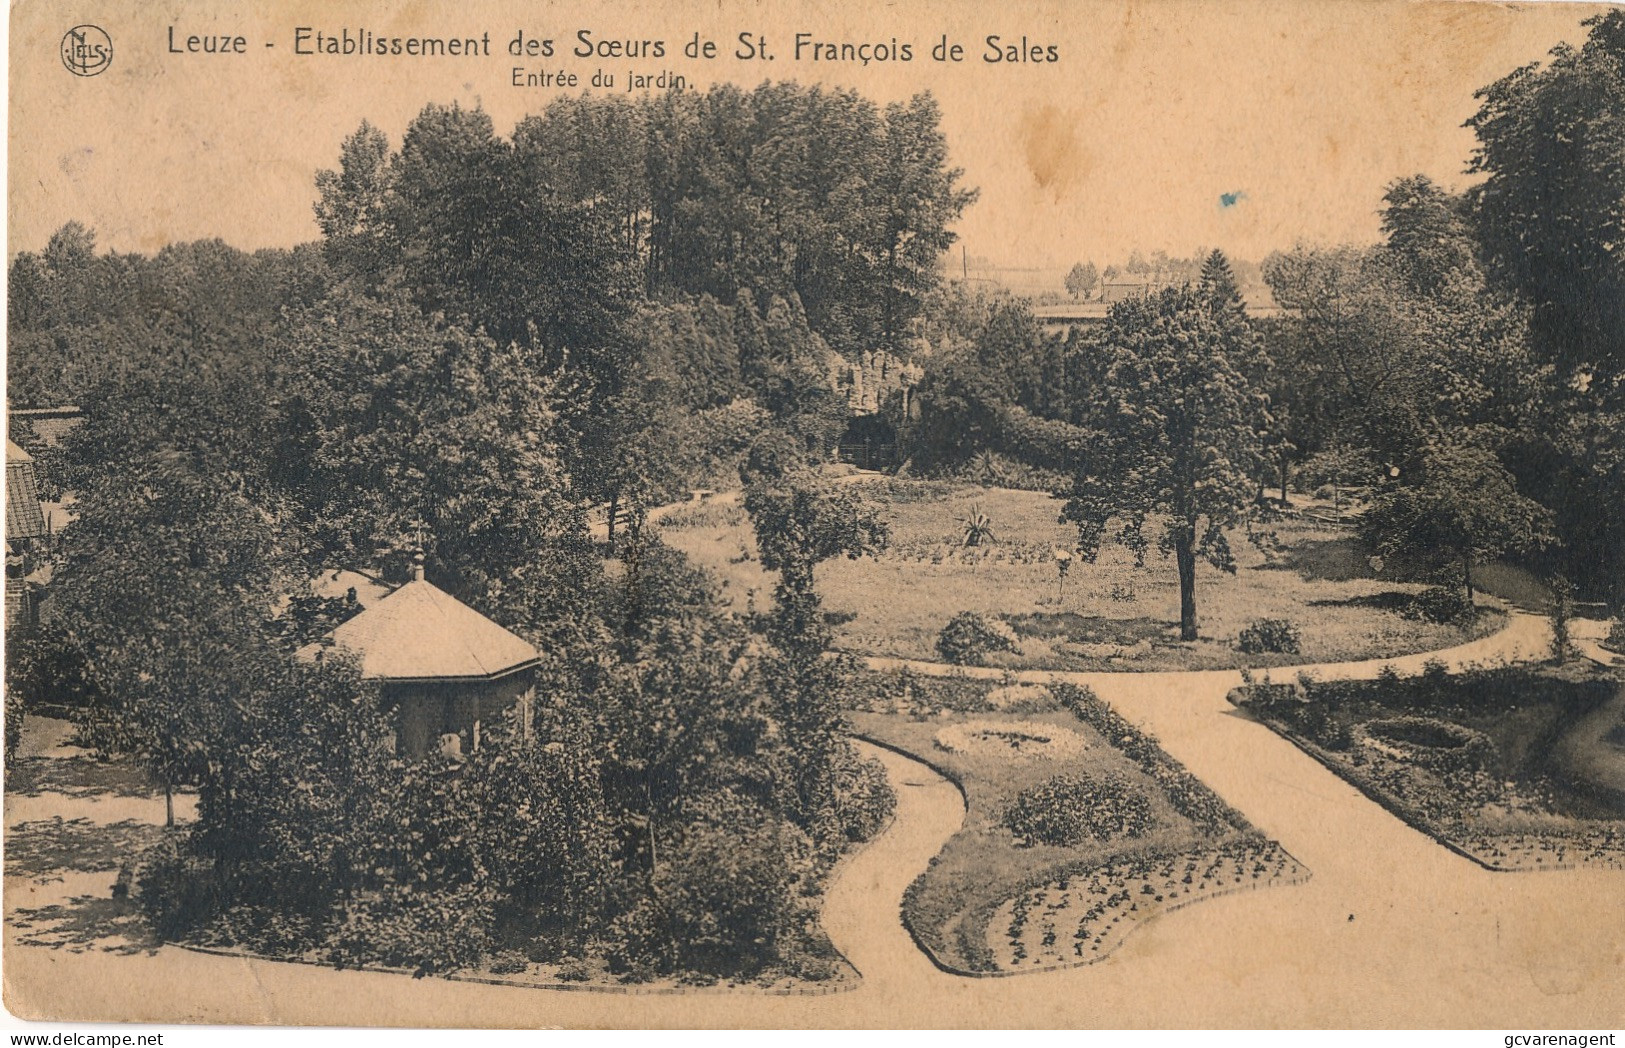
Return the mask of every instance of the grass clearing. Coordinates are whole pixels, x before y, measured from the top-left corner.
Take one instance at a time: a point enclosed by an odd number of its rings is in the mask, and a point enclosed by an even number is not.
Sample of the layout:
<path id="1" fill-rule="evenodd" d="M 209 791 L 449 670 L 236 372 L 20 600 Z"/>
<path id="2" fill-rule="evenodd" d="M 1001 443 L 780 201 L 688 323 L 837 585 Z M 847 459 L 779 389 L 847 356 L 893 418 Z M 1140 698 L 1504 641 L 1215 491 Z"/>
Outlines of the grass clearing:
<path id="1" fill-rule="evenodd" d="M 1075 547 L 1076 528 L 1059 523 L 1060 502 L 1043 493 L 942 482 L 879 478 L 858 482 L 863 491 L 884 504 L 893 544 L 877 557 L 832 561 L 818 567 L 818 587 L 842 648 L 854 653 L 936 661 L 936 637 L 955 614 L 965 610 L 1007 619 L 1021 639 L 1021 653 L 990 656 L 988 664 L 1016 669 L 1101 670 L 1201 670 L 1358 660 L 1446 648 L 1494 631 L 1505 622 L 1504 613 L 1487 608 L 1467 627 L 1408 619 L 1401 614 L 1410 596 L 1424 587 L 1380 575 L 1347 532 L 1299 522 L 1278 522 L 1259 548 L 1240 535 L 1232 537 L 1238 571 L 1233 575 L 1199 564 L 1196 590 L 1201 640 L 1178 641 L 1179 595 L 1174 565 L 1152 553 L 1142 569 L 1123 546 L 1106 545 L 1093 565 L 1075 559 L 1062 586 L 1054 552 Z M 662 521 L 664 540 L 717 574 L 737 611 L 771 602 L 774 577 L 761 569 L 747 516 L 721 505 Z M 1235 649 L 1240 631 L 1261 617 L 1286 619 L 1302 633 L 1299 653 L 1246 654 Z M 980 511 L 989 517 L 995 541 L 970 548 L 963 544 L 964 522 Z"/>
<path id="2" fill-rule="evenodd" d="M 1088 720 L 1066 707 L 1078 693 L 1064 689 L 870 673 L 864 709 L 851 715 L 859 734 L 933 765 L 960 785 L 968 803 L 964 824 L 905 895 L 903 921 L 923 948 L 947 969 L 983 973 L 1026 971 L 1088 963 L 1108 955 L 1140 922 L 1209 896 L 1305 879 L 1308 873 L 1273 842 L 1264 838 L 1156 746 L 1093 697 Z M 1059 777 L 1120 783 L 1149 814 L 1140 833 L 1097 836 L 1066 846 L 1020 840 L 1005 823 L 1006 812 L 1024 796 Z"/>
<path id="3" fill-rule="evenodd" d="M 1437 671 L 1414 678 L 1311 684 L 1305 693 L 1240 689 L 1232 696 L 1261 720 L 1408 823 L 1495 870 L 1545 869 L 1584 865 L 1625 868 L 1625 686 L 1618 678 L 1577 661 L 1560 669 L 1519 667 L 1477 671 L 1453 677 Z"/>

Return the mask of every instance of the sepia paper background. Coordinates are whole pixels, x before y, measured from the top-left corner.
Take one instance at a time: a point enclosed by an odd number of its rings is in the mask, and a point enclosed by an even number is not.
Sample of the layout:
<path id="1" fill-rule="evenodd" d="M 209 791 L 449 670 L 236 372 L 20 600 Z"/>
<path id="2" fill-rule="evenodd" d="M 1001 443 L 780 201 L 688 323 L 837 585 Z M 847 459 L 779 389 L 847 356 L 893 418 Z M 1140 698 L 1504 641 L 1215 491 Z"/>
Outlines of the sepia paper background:
<path id="1" fill-rule="evenodd" d="M 965 252 L 1000 264 L 1064 267 L 1079 259 L 1214 246 L 1248 259 L 1300 243 L 1373 242 L 1384 183 L 1420 171 L 1448 186 L 1466 185 L 1475 91 L 1565 40 L 1579 43 L 1590 7 L 1378 2 L 882 3 L 833 2 L 543 3 L 205 3 L 24 0 L 11 10 L 8 254 L 38 249 L 64 221 L 83 221 L 104 250 L 153 252 L 169 242 L 218 237 L 241 249 L 315 240 L 313 174 L 337 163 L 340 141 L 365 117 L 395 140 L 428 101 L 483 105 L 501 135 L 560 92 L 511 86 L 512 66 L 612 73 L 676 71 L 692 86 L 786 78 L 854 88 L 883 103 L 929 89 L 939 98 L 952 162 L 982 195 L 957 226 Z M 898 951 L 853 991 L 799 998 L 716 991 L 674 996 L 529 990 L 233 959 L 175 950 L 125 957 L 5 948 L 5 1002 L 20 1017 L 89 1020 L 439 1026 L 535 1026 L 1616 1027 L 1625 1022 L 1625 882 L 1617 871 L 1492 875 L 1415 836 L 1414 854 L 1371 856 L 1392 874 L 1386 890 L 1339 896 L 1336 878 L 1215 900 L 1154 921 L 1098 966 L 1008 979 L 960 979 L 936 971 L 919 952 Z M 294 26 L 369 27 L 381 34 L 491 35 L 493 57 L 396 60 L 295 56 Z M 883 862 L 853 858 L 857 884 L 890 906 L 934 852 L 944 828 L 924 825 L 888 845 Z M 910 41 L 913 62 L 858 65 L 791 60 L 791 38 L 801 30 L 827 41 Z M 106 74 L 80 78 L 64 70 L 57 47 L 65 30 L 83 22 L 105 28 L 117 50 Z M 600 37 L 666 40 L 663 60 L 588 59 L 568 54 L 583 27 Z M 987 34 L 1055 46 L 1055 64 L 990 65 L 980 60 Z M 246 56 L 167 54 L 170 29 L 245 36 Z M 562 53 L 550 60 L 510 60 L 504 46 L 517 31 L 554 38 Z M 775 62 L 733 59 L 739 32 L 765 35 Z M 680 48 L 695 33 L 719 44 L 716 61 L 685 59 Z M 928 53 L 942 35 L 967 48 L 963 63 L 939 64 Z M 1341 828 L 1357 850 L 1362 825 Z"/>

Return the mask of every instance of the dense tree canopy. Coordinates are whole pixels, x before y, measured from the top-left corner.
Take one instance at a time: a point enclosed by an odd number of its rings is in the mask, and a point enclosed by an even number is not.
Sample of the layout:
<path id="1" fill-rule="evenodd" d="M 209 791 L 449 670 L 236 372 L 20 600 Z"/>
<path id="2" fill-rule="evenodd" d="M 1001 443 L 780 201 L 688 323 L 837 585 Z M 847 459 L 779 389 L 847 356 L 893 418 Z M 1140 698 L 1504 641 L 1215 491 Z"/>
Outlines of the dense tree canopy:
<path id="1" fill-rule="evenodd" d="M 1615 10 L 1588 20 L 1589 38 L 1581 47 L 1559 45 L 1544 66 L 1532 62 L 1478 92 L 1482 107 L 1467 123 L 1479 138 L 1471 169 L 1487 176 L 1473 191 L 1474 219 L 1490 272 L 1499 284 L 1518 293 L 1534 306 L 1535 341 L 1545 356 L 1568 369 L 1596 372 L 1599 379 L 1617 379 L 1625 369 L 1625 192 L 1625 13 Z"/>
<path id="2" fill-rule="evenodd" d="M 958 186 L 960 171 L 948 167 L 937 104 L 929 94 L 880 108 L 854 92 L 769 83 L 748 92 L 729 85 L 638 100 L 591 96 L 559 100 L 515 129 L 516 150 L 536 164 L 559 193 L 610 215 L 621 244 L 639 261 L 650 293 L 705 293 L 727 303 L 743 289 L 800 299 L 811 325 L 840 352 L 899 347 L 926 294 L 936 285 L 939 255 L 954 241 L 951 225 L 976 195 Z"/>
<path id="3" fill-rule="evenodd" d="M 955 186 L 929 97 L 881 109 L 854 94 L 773 86 L 658 99 L 563 102 L 501 139 L 482 110 L 429 105 L 397 145 L 365 122 L 317 180 L 322 244 L 248 255 L 216 242 L 172 246 L 151 257 L 97 254 L 93 232 L 73 223 L 10 267 L 13 405 L 81 404 L 88 421 L 40 462 L 48 488 L 74 494 L 78 516 L 58 545 L 50 644 L 28 667 L 75 666 L 87 740 L 147 762 L 163 782 L 200 789 L 200 820 L 145 874 L 142 895 L 169 935 L 205 934 L 258 949 L 446 970 L 507 949 L 556 958 L 591 953 L 623 972 L 830 973 L 816 902 L 841 846 L 875 832 L 890 809 L 884 776 L 850 749 L 839 715 L 844 673 L 828 660 L 809 565 L 880 533 L 836 492 L 805 503 L 790 489 L 773 559 L 796 579 L 771 622 L 726 613 L 712 585 L 644 527 L 647 506 L 734 473 L 753 442 L 770 433 L 796 458 L 822 459 L 846 420 L 839 350 L 901 339 L 936 282 L 936 259 L 969 195 Z M 543 650 L 532 734 L 494 729 L 460 769 L 398 757 L 382 699 L 339 657 L 312 666 L 292 654 L 348 611 L 312 593 L 311 579 L 337 568 L 371 569 L 396 582 L 421 549 L 429 578 Z M 605 505 L 625 535 L 612 552 L 589 542 L 586 519 Z"/>

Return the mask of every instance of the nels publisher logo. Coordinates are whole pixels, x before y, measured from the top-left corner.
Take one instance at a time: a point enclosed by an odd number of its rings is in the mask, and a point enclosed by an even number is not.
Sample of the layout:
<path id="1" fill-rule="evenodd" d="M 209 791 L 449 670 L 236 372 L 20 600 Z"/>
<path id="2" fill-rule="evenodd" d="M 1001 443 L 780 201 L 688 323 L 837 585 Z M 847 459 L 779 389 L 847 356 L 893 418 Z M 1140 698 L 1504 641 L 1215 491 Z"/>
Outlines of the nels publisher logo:
<path id="1" fill-rule="evenodd" d="M 62 39 L 60 50 L 63 63 L 69 71 L 79 76 L 95 76 L 105 71 L 111 63 L 114 49 L 109 35 L 97 25 L 85 24 L 70 29 Z"/>

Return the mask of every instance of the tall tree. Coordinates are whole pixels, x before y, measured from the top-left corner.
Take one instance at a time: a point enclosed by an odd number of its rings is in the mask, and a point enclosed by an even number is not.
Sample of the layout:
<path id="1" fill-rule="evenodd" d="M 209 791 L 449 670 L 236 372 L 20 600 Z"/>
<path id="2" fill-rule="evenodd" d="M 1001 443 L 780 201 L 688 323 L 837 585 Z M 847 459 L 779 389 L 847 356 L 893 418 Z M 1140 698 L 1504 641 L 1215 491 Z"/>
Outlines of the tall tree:
<path id="1" fill-rule="evenodd" d="M 885 111 L 883 166 L 874 189 L 881 215 L 875 230 L 881 265 L 879 273 L 883 307 L 880 330 L 874 334 L 886 348 L 899 349 L 908 322 L 918 313 L 924 295 L 936 283 L 938 258 L 958 239 L 949 227 L 976 198 L 976 191 L 956 188 L 963 171 L 946 167 L 947 144 L 938 127 L 941 110 L 932 95 L 922 93 L 903 103 L 893 103 Z"/>
<path id="2" fill-rule="evenodd" d="M 100 700 L 83 711 L 83 732 L 103 752 L 132 754 L 150 766 L 169 794 L 176 784 L 205 781 L 217 770 L 212 758 L 246 713 L 246 697 L 276 651 L 268 624 L 281 598 L 300 589 L 304 580 L 296 557 L 297 539 L 283 524 L 225 426 L 230 409 L 187 386 L 184 376 L 147 376 L 88 402 L 88 420 L 67 441 L 66 459 L 78 517 L 62 532 L 51 601 L 64 634 L 83 655 Z M 189 420 L 184 434 L 169 433 L 169 412 Z M 245 384 L 237 409 L 250 413 L 254 390 Z"/>
<path id="3" fill-rule="evenodd" d="M 1554 49 L 1548 64 L 1530 63 L 1480 91 L 1481 108 L 1468 122 L 1480 141 L 1470 169 L 1488 176 L 1473 192 L 1475 217 L 1493 277 L 1535 304 L 1535 328 L 1542 349 L 1567 369 L 1593 370 L 1611 378 L 1625 369 L 1625 178 L 1625 12 L 1614 10 L 1587 20 L 1591 35 L 1580 49 L 1564 44 Z"/>
<path id="4" fill-rule="evenodd" d="M 370 283 L 385 278 L 394 248 L 386 240 L 387 218 L 392 182 L 389 141 L 382 131 L 364 119 L 358 130 L 342 142 L 339 169 L 318 171 L 314 179 L 319 196 L 315 206 L 317 222 L 323 236 L 324 248 L 336 272 Z"/>
<path id="5" fill-rule="evenodd" d="M 1068 273 L 1065 279 L 1065 287 L 1075 300 L 1089 293 L 1099 282 L 1099 275 L 1093 262 L 1079 262 L 1074 265 Z"/>
<path id="6" fill-rule="evenodd" d="M 1244 304 L 1230 262 L 1221 250 L 1215 249 L 1203 260 L 1199 282 L 1200 291 L 1217 307 L 1222 309 L 1241 308 Z"/>
<path id="7" fill-rule="evenodd" d="M 1477 250 L 1468 221 L 1467 198 L 1449 194 L 1424 174 L 1394 180 L 1385 190 L 1382 223 L 1387 252 L 1413 296 L 1436 296 L 1446 292 L 1450 284 L 1461 280 L 1482 284 L 1482 274 L 1476 258 Z"/>
<path id="8" fill-rule="evenodd" d="M 1544 65 L 1531 62 L 1478 92 L 1481 107 L 1468 122 L 1480 140 L 1471 168 L 1487 177 L 1471 194 L 1473 218 L 1491 280 L 1521 297 L 1532 309 L 1532 341 L 1539 358 L 1554 365 L 1557 374 L 1542 399 L 1547 416 L 1529 428 L 1518 468 L 1520 481 L 1558 510 L 1557 529 L 1566 546 L 1567 573 L 1587 595 L 1625 607 L 1625 468 L 1619 435 L 1625 427 L 1625 12 L 1613 10 L 1587 20 L 1589 35 L 1583 46 L 1559 45 Z"/>
<path id="9" fill-rule="evenodd" d="M 1455 562 L 1460 568 L 1467 601 L 1473 600 L 1473 570 L 1475 563 L 1507 553 L 1529 551 L 1549 541 L 1550 512 L 1518 491 L 1512 477 L 1490 450 L 1466 442 L 1429 446 L 1418 477 L 1401 473 L 1400 482 L 1378 496 L 1361 518 L 1361 531 L 1382 555 L 1417 562 Z"/>
<path id="10" fill-rule="evenodd" d="M 802 463 L 796 446 L 772 437 L 758 444 L 744 473 L 744 505 L 750 514 L 762 566 L 779 574 L 766 633 L 774 648 L 765 678 L 773 699 L 772 710 L 783 736 L 805 826 L 816 840 L 827 841 L 838 835 L 816 825 L 839 808 L 837 772 L 852 759 L 844 733 L 841 697 L 845 689 L 841 669 L 826 657 L 831 637 L 814 583 L 816 565 L 840 555 L 854 559 L 882 548 L 889 539 L 889 528 L 879 516 L 877 507 L 849 488 L 838 488 L 821 482 Z"/>
<path id="11" fill-rule="evenodd" d="M 1166 516 L 1160 549 L 1176 559 L 1181 595 L 1180 638 L 1197 639 L 1196 564 L 1199 556 L 1222 570 L 1236 570 L 1225 532 L 1243 521 L 1258 491 L 1263 435 L 1268 424 L 1267 398 L 1255 383 L 1263 368 L 1261 345 L 1238 308 L 1219 306 L 1198 290 L 1179 288 L 1113 305 L 1104 328 L 1085 423 L 1092 431 L 1062 514 L 1078 526 L 1080 550 L 1092 562 L 1114 518 L 1120 523 L 1114 538 L 1131 548 L 1142 563 L 1149 545 L 1143 527 L 1152 515 Z"/>

